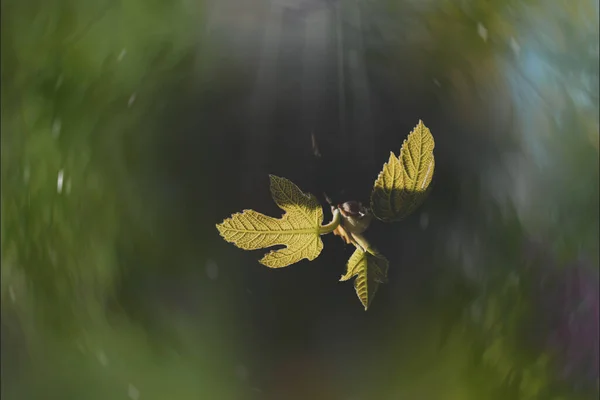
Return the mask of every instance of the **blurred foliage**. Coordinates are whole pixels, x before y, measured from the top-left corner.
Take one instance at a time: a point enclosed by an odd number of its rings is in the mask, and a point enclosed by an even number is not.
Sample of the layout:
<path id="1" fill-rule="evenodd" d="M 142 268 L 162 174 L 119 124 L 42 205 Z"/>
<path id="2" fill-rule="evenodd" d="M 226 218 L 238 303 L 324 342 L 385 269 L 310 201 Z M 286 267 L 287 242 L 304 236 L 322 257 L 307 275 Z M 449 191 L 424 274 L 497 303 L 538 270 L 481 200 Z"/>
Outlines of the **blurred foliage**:
<path id="1" fill-rule="evenodd" d="M 544 311 L 537 306 L 531 293 L 542 277 L 532 271 L 560 269 L 584 258 L 592 269 L 598 270 L 600 218 L 598 151 L 598 1 L 490 1 L 468 0 L 411 2 L 385 2 L 385 13 L 380 13 L 379 32 L 371 33 L 373 41 L 369 54 L 372 60 L 405 90 L 431 88 L 432 96 L 437 97 L 450 121 L 469 121 L 472 130 L 445 125 L 455 141 L 482 145 L 481 137 L 488 141 L 478 155 L 447 154 L 460 161 L 439 160 L 436 190 L 446 190 L 452 184 L 460 186 L 450 217 L 443 215 L 444 204 L 431 205 L 431 212 L 452 221 L 438 233 L 439 267 L 459 271 L 475 286 L 474 298 L 461 303 L 442 331 L 463 330 L 453 343 L 470 342 L 472 383 L 479 379 L 488 392 L 473 394 L 474 398 L 525 399 L 561 399 L 594 398 L 598 392 L 597 379 L 583 388 L 557 379 L 564 362 L 545 346 L 548 336 L 531 340 L 531 330 L 552 328 L 535 326 Z M 543 250 L 553 263 L 540 259 L 528 261 L 524 255 L 529 240 L 543 243 Z M 579 345 L 593 351 L 593 343 L 584 339 Z M 461 181 L 449 181 L 451 168 Z M 438 391 L 454 399 L 446 386 Z M 560 293 L 545 292 L 545 297 L 558 297 Z M 464 392 L 455 398 L 472 398 Z M 445 139 L 441 133 L 435 140 L 442 143 Z M 587 324 L 597 323 L 590 315 Z"/>
<path id="2" fill-rule="evenodd" d="M 198 254 L 168 227 L 170 217 L 157 186 L 161 150 L 158 139 L 164 126 L 166 108 L 185 104 L 178 96 L 198 83 L 197 59 L 206 71 L 211 61 L 201 43 L 203 6 L 189 1 L 81 1 L 1 0 L 1 195 L 2 395 L 8 399 L 62 399 L 140 397 L 160 400 L 193 398 L 240 399 L 231 375 L 231 327 L 216 307 L 203 314 L 200 323 L 160 302 L 154 280 L 179 294 L 182 286 L 169 280 L 171 272 L 185 262 L 197 268 Z M 385 321 L 370 341 L 342 351 L 349 356 L 346 366 L 377 365 L 389 359 L 388 367 L 359 369 L 355 393 L 374 399 L 399 398 L 565 400 L 596 397 L 555 379 L 561 358 L 544 348 L 545 340 L 527 333 L 539 312 L 529 293 L 539 280 L 522 253 L 530 237 L 543 244 L 543 250 L 559 269 L 582 257 L 598 268 L 598 7 L 596 1 L 433 1 L 368 3 L 379 32 L 370 31 L 365 38 L 370 64 L 379 63 L 378 78 L 394 91 L 393 79 L 437 99 L 455 125 L 446 128 L 457 135 L 436 135 L 437 147 L 452 150 L 446 142 L 476 143 L 477 155 L 440 154 L 435 191 L 453 194 L 430 198 L 425 207 L 437 224 L 433 243 L 438 286 L 423 290 L 421 312 L 410 320 Z M 225 84 L 242 93 L 239 79 L 212 88 L 214 109 L 231 101 Z M 207 290 L 204 296 L 213 304 L 226 305 L 231 293 Z M 286 331 L 269 325 L 276 313 L 272 309 L 260 333 Z M 266 284 L 261 302 L 248 307 L 257 310 L 272 300 Z M 200 279 L 189 279 L 187 292 L 197 292 Z M 269 340 L 253 350 L 262 361 Z M 208 145 L 197 153 L 208 158 L 216 149 Z M 343 336 L 362 328 L 358 321 Z M 361 365 L 359 348 L 369 355 Z M 316 319 L 300 319 L 311 328 Z M 534 270 L 548 262 L 538 258 Z M 218 70 L 237 70 L 229 63 Z M 208 199 L 206 205 L 229 200 Z"/>
<path id="3" fill-rule="evenodd" d="M 65 399 L 69 400 L 119 398 L 144 398 L 154 400 L 161 400 L 166 398 L 181 399 L 199 398 L 238 399 L 237 388 L 235 384 L 222 385 L 223 372 L 229 360 L 218 350 L 220 346 L 209 347 L 206 341 L 198 341 L 196 327 L 171 316 L 161 322 L 168 323 L 178 338 L 179 346 L 166 350 L 157 348 L 155 337 L 150 336 L 146 330 L 123 320 L 115 321 L 109 325 L 99 325 L 78 340 L 53 338 L 44 340 L 43 345 L 29 348 L 30 357 L 36 357 L 27 366 L 27 373 L 19 375 L 4 375 L 2 397 L 8 399 Z M 3 368 L 15 368 L 14 363 Z"/>
<path id="4" fill-rule="evenodd" d="M 2 349 L 3 398 L 115 398 L 128 393 L 126 378 L 137 382 L 131 391 L 140 390 L 145 397 L 155 399 L 212 396 L 231 399 L 231 389 L 218 392 L 214 377 L 207 373 L 210 363 L 213 373 L 228 356 L 214 353 L 220 346 L 211 341 L 216 332 L 191 325 L 154 304 L 150 318 L 156 326 L 168 326 L 171 337 L 177 339 L 187 352 L 168 356 L 155 350 L 154 339 L 139 325 L 124 318 L 124 313 L 135 313 L 123 300 L 132 287 L 126 283 L 171 267 L 164 249 L 176 252 L 177 241 L 170 247 L 158 247 L 168 215 L 161 211 L 162 201 L 155 186 L 161 177 L 156 165 L 159 120 L 165 113 L 165 99 L 176 96 L 182 87 L 197 83 L 196 56 L 203 53 L 199 23 L 202 18 L 202 3 L 181 1 L 83 1 L 63 0 L 57 2 L 2 0 L 1 13 L 1 147 Z M 202 334 L 206 340 L 199 346 L 189 335 Z M 106 368 L 105 356 L 97 355 L 106 351 L 112 367 Z"/>
<path id="5" fill-rule="evenodd" d="M 153 128 L 152 113 L 158 111 L 161 94 L 177 83 L 172 74 L 174 67 L 181 66 L 194 42 L 193 17 L 199 10 L 186 10 L 170 2 L 89 2 L 61 1 L 60 5 L 39 1 L 2 1 L 2 302 L 8 296 L 22 305 L 28 301 L 46 320 L 57 327 L 75 318 L 97 314 L 88 312 L 99 307 L 111 296 L 120 269 L 116 253 L 118 241 L 135 241 L 153 222 L 145 206 L 152 207 L 149 201 L 142 202 L 145 169 L 156 132 Z"/>

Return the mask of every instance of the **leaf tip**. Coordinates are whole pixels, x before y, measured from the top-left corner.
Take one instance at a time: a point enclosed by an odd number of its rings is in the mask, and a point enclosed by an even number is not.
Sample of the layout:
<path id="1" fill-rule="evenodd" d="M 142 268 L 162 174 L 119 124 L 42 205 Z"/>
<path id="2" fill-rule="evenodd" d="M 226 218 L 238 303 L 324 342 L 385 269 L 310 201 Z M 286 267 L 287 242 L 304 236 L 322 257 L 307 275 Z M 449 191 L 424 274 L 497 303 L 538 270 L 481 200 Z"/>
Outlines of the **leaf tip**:
<path id="1" fill-rule="evenodd" d="M 269 174 L 269 179 L 271 183 L 276 182 L 278 182 L 284 180 L 284 178 L 282 178 L 273 174 Z"/>
<path id="2" fill-rule="evenodd" d="M 271 267 L 270 266 L 266 264 L 264 260 L 265 256 L 262 257 L 264 258 L 259 259 L 258 262 L 260 264 L 267 267 Z"/>
<path id="3" fill-rule="evenodd" d="M 269 251 L 260 259 L 257 261 L 262 265 L 271 268 L 277 268 L 272 261 L 270 257 L 273 255 L 271 254 L 275 252 L 273 251 Z"/>

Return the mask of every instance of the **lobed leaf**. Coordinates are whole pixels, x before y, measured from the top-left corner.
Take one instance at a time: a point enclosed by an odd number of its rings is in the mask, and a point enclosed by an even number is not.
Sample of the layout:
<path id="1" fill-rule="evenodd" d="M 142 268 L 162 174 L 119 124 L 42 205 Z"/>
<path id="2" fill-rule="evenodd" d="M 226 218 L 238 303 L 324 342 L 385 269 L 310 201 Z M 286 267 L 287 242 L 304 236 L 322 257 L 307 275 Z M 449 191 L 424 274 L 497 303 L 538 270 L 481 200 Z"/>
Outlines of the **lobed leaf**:
<path id="1" fill-rule="evenodd" d="M 264 265 L 273 268 L 281 268 L 298 262 L 304 259 L 313 260 L 322 252 L 323 244 L 320 238 L 320 230 L 323 219 L 323 211 L 318 201 L 313 195 L 304 193 L 293 183 L 287 179 L 270 175 L 270 189 L 275 203 L 286 213 L 279 219 L 264 215 L 253 210 L 245 210 L 241 213 L 236 213 L 216 226 L 219 232 L 224 239 L 242 249 L 251 250 L 281 245 L 286 248 L 270 251 L 259 262 Z"/>
<path id="2" fill-rule="evenodd" d="M 393 151 L 376 180 L 371 195 L 371 208 L 374 215 L 379 219 L 385 222 L 399 221 L 411 214 L 423 201 L 427 196 L 434 171 L 435 163 L 433 152 L 435 144 L 431 133 L 421 120 L 403 143 L 399 157 L 395 157 Z"/>
<path id="3" fill-rule="evenodd" d="M 378 289 L 380 283 L 386 283 L 389 264 L 388 260 L 381 255 L 375 255 L 364 251 L 358 246 L 347 263 L 347 272 L 340 279 L 340 281 L 346 281 L 356 276 L 354 284 L 357 295 L 364 307 L 366 311 L 370 305 Z"/>

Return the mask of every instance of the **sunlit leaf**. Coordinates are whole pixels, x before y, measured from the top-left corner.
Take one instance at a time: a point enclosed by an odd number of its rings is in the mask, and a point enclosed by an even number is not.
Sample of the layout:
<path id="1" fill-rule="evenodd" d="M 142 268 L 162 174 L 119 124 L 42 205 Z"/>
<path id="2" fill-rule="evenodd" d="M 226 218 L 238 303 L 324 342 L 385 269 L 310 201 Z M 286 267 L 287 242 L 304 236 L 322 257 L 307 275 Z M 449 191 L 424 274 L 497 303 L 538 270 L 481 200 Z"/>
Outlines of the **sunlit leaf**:
<path id="1" fill-rule="evenodd" d="M 280 219 L 270 217 L 252 210 L 245 210 L 241 213 L 237 213 L 216 226 L 224 239 L 242 249 L 252 250 L 282 245 L 287 247 L 274 250 L 265 255 L 260 261 L 263 265 L 273 268 L 281 268 L 295 263 L 304 259 L 313 260 L 322 252 L 323 244 L 320 238 L 320 230 L 323 219 L 323 211 L 318 201 L 313 195 L 304 193 L 290 180 L 270 175 L 270 187 L 273 199 L 278 206 L 286 212 Z"/>
<path id="2" fill-rule="evenodd" d="M 377 291 L 379 284 L 387 282 L 387 275 L 389 264 L 386 258 L 381 255 L 374 255 L 363 250 L 357 247 L 347 263 L 347 272 L 340 279 L 340 281 L 346 281 L 356 276 L 354 284 L 357 295 L 366 311 L 371 303 Z"/>
<path id="3" fill-rule="evenodd" d="M 383 168 L 375 182 L 371 197 L 371 206 L 373 214 L 379 219 L 386 222 L 399 221 L 411 214 L 423 201 L 427 195 L 434 171 L 435 162 L 433 153 L 434 147 L 434 140 L 430 130 L 420 121 L 404 142 L 398 159 L 392 152 L 388 161 Z"/>

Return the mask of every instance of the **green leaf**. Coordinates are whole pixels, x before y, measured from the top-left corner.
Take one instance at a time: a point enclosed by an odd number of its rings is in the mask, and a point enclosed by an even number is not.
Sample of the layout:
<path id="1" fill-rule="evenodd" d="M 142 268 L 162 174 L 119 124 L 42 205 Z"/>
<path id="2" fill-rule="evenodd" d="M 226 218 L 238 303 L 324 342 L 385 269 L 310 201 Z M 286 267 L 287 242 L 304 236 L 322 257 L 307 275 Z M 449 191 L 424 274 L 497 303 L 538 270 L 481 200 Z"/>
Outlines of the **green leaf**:
<path id="1" fill-rule="evenodd" d="M 341 277 L 339 281 L 346 281 L 356 276 L 354 284 L 357 295 L 366 310 L 368 309 L 376 293 L 380 283 L 386 283 L 389 264 L 388 260 L 381 255 L 375 255 L 364 251 L 358 246 L 347 263 L 347 273 Z"/>
<path id="2" fill-rule="evenodd" d="M 323 215 L 322 209 L 318 201 L 313 195 L 304 193 L 293 183 L 287 179 L 270 175 L 270 189 L 275 203 L 286 212 L 280 219 L 270 217 L 252 210 L 245 210 L 241 213 L 237 213 L 216 226 L 222 237 L 227 241 L 242 249 L 252 250 L 282 245 L 287 247 L 274 250 L 265 255 L 259 262 L 267 267 L 280 268 L 296 263 L 304 259 L 313 260 L 322 252 L 323 244 L 320 238 Z"/>
<path id="3" fill-rule="evenodd" d="M 388 161 L 383 168 L 375 182 L 371 197 L 371 208 L 374 215 L 379 219 L 385 222 L 399 221 L 411 214 L 423 201 L 427 196 L 434 171 L 435 163 L 433 152 L 435 143 L 431 131 L 420 121 L 404 142 L 398 158 L 392 152 Z"/>

